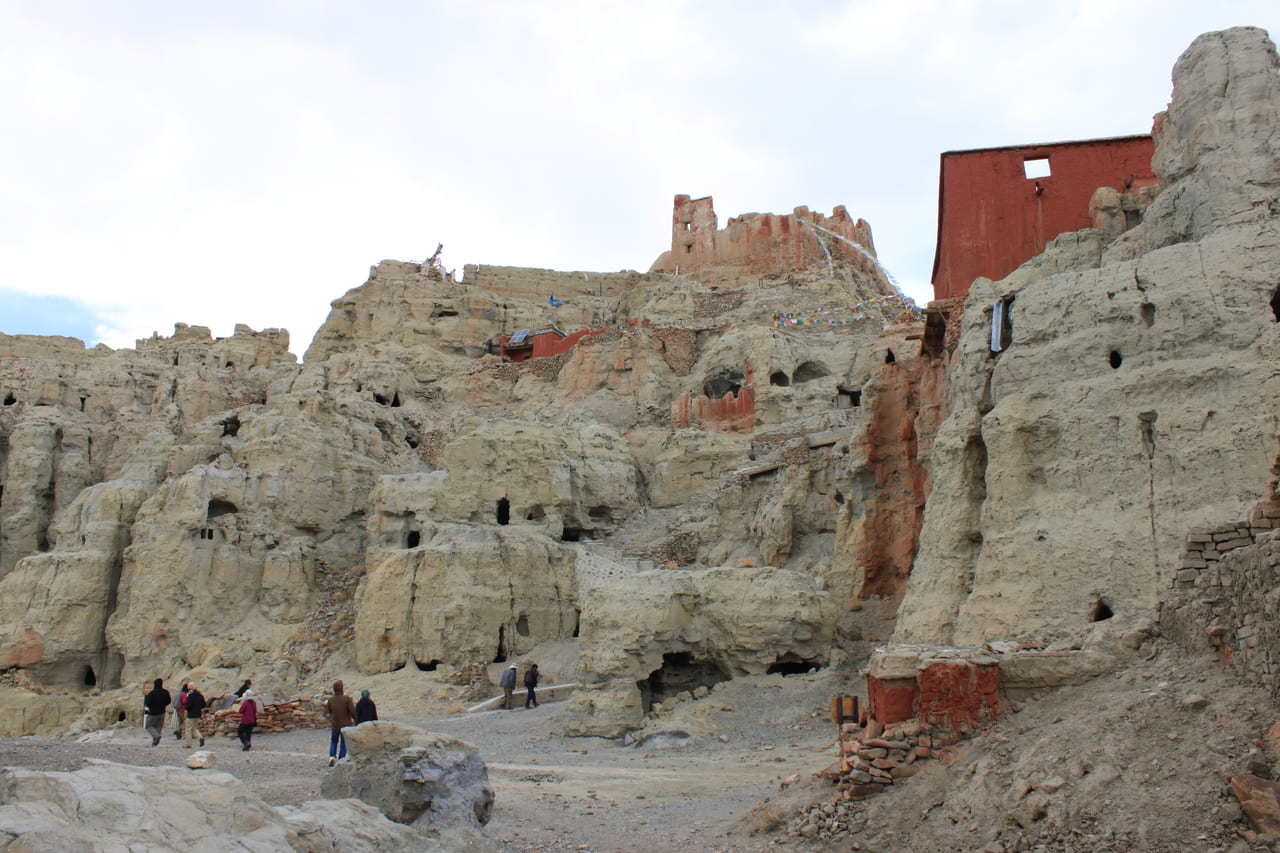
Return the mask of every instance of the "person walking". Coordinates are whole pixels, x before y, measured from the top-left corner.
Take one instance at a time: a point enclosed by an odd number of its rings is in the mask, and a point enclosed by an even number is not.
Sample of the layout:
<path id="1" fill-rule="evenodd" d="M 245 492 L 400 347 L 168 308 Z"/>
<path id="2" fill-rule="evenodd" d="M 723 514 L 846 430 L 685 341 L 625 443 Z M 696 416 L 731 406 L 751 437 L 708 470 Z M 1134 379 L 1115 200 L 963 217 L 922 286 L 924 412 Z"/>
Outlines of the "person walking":
<path id="1" fill-rule="evenodd" d="M 252 732 L 256 724 L 259 709 L 256 694 L 251 690 L 247 690 L 241 695 L 240 710 L 240 722 L 237 729 L 237 735 L 242 743 L 242 751 L 249 751 L 251 747 Z"/>
<path id="2" fill-rule="evenodd" d="M 503 700 L 500 706 L 504 709 L 510 709 L 513 693 L 516 686 L 517 670 L 517 663 L 512 663 L 504 672 L 500 679 L 499 686 L 504 690 Z"/>
<path id="3" fill-rule="evenodd" d="M 185 748 L 192 748 L 192 739 L 198 737 L 200 747 L 205 746 L 205 738 L 199 728 L 200 721 L 206 706 L 206 700 L 194 682 L 190 682 L 187 686 L 185 734 L 186 738 Z"/>
<path id="4" fill-rule="evenodd" d="M 524 676 L 523 682 L 527 690 L 524 708 L 537 707 L 536 689 L 539 679 L 539 670 L 536 663 L 531 663 Z"/>
<path id="5" fill-rule="evenodd" d="M 355 704 L 349 695 L 344 694 L 344 684 L 340 679 L 333 683 L 333 693 L 324 704 L 325 710 L 330 719 L 331 731 L 329 754 L 329 766 L 334 766 L 337 760 L 345 758 L 347 749 L 341 729 L 356 724 L 356 711 Z"/>
<path id="6" fill-rule="evenodd" d="M 164 719 L 171 701 L 171 694 L 163 688 L 163 682 L 162 678 L 156 678 L 153 683 L 153 688 L 146 696 L 144 700 L 144 728 L 152 737 L 152 746 L 158 745 L 164 730 Z"/>
<path id="7" fill-rule="evenodd" d="M 181 739 L 187 715 L 186 709 L 186 705 L 188 694 L 188 688 L 185 682 L 180 691 L 173 701 L 175 724 L 174 735 L 175 739 Z"/>
<path id="8" fill-rule="evenodd" d="M 376 721 L 378 718 L 376 705 L 370 697 L 370 691 L 366 689 L 361 691 L 361 699 L 355 704 L 356 725 L 371 721 Z"/>

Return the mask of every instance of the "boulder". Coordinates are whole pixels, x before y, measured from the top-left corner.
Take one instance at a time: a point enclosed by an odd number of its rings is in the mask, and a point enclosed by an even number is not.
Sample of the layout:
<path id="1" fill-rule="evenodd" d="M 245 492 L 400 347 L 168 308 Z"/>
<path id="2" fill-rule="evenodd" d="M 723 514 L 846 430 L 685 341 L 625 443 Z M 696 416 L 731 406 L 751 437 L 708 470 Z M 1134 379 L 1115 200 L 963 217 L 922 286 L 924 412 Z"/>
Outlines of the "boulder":
<path id="1" fill-rule="evenodd" d="M 449 840 L 449 849 L 494 849 L 480 830 L 493 813 L 494 793 L 488 781 L 486 767 L 476 747 L 455 738 L 388 721 L 375 721 L 343 729 L 351 761 L 329 773 L 322 782 L 322 794 L 335 799 L 354 797 L 374 807 L 395 822 L 410 825 L 431 836 Z"/>
<path id="2" fill-rule="evenodd" d="M 188 850 L 197 852 L 252 851 L 259 853 L 334 853 L 355 849 L 380 853 L 407 850 L 440 850 L 434 841 L 410 828 L 388 820 L 372 808 L 355 801 L 309 803 L 299 808 L 273 808 L 251 793 L 234 776 L 218 771 L 191 775 L 173 767 L 139 767 L 91 759 L 88 766 L 73 772 L 47 772 L 16 768 L 0 769 L 0 830 L 7 838 L 8 848 L 35 851 L 82 851 L 112 849 Z"/>

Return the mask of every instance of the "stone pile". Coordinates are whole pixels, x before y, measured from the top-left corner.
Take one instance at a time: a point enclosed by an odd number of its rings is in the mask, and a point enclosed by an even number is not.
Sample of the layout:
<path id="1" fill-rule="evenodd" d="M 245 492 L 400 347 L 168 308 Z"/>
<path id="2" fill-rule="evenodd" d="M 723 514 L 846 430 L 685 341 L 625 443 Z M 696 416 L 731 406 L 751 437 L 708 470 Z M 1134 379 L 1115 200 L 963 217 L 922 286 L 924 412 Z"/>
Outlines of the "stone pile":
<path id="1" fill-rule="evenodd" d="M 930 728 L 919 720 L 905 721 L 887 728 L 873 719 L 864 725 L 845 723 L 841 725 L 839 744 L 840 757 L 838 786 L 847 800 L 861 799 L 879 793 L 894 784 L 915 774 L 919 769 L 916 762 L 935 756 L 937 741 Z"/>
<path id="2" fill-rule="evenodd" d="M 329 720 L 323 713 L 307 709 L 302 700 L 265 704 L 259 709 L 255 733 L 279 733 L 302 729 L 316 729 L 329 727 Z M 240 721 L 239 703 L 231 707 L 203 715 L 199 727 L 205 737 L 219 736 L 235 737 Z"/>

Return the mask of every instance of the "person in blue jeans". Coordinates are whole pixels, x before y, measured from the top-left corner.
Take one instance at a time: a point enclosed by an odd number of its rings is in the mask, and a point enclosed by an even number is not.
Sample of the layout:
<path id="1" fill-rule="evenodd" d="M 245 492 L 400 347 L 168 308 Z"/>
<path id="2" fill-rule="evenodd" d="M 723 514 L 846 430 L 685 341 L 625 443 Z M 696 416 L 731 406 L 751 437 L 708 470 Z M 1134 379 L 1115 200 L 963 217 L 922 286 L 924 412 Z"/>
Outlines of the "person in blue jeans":
<path id="1" fill-rule="evenodd" d="M 330 719 L 331 735 L 329 754 L 329 767 L 346 756 L 345 740 L 340 730 L 345 727 L 356 725 L 356 713 L 355 704 L 351 697 L 344 693 L 344 683 L 338 679 L 333 686 L 333 694 L 324 704 L 325 710 Z"/>

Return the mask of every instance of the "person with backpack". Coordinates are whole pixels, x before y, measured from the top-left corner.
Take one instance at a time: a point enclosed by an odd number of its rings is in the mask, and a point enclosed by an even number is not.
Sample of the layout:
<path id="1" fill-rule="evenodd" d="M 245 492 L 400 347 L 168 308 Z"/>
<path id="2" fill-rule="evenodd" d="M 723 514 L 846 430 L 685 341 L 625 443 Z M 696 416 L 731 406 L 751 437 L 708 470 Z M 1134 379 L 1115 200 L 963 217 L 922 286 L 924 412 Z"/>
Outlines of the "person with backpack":
<path id="1" fill-rule="evenodd" d="M 163 688 L 163 682 L 162 678 L 156 678 L 153 683 L 153 689 L 147 693 L 144 702 L 144 728 L 152 738 L 152 746 L 158 745 L 164 730 L 165 716 L 171 700 L 170 692 Z"/>
<path id="2" fill-rule="evenodd" d="M 251 747 L 252 732 L 256 724 L 258 713 L 258 701 L 254 692 L 250 689 L 245 691 L 242 695 L 239 709 L 240 721 L 237 730 L 237 735 L 243 745 L 241 751 L 249 751 Z"/>
<path id="3" fill-rule="evenodd" d="M 206 699 L 198 689 L 195 683 L 191 682 L 187 684 L 186 697 L 186 723 L 185 727 L 186 737 L 186 748 L 192 748 L 192 739 L 198 736 L 200 748 L 205 745 L 205 738 L 199 728 L 200 721 L 206 706 Z"/>
<path id="4" fill-rule="evenodd" d="M 524 676 L 523 683 L 527 690 L 524 708 L 529 709 L 531 705 L 535 708 L 537 707 L 536 688 L 540 675 L 537 663 L 531 663 Z"/>
<path id="5" fill-rule="evenodd" d="M 186 706 L 188 695 L 188 688 L 185 682 L 181 690 L 173 701 L 175 725 L 174 734 L 175 739 L 181 739 L 187 716 Z"/>

